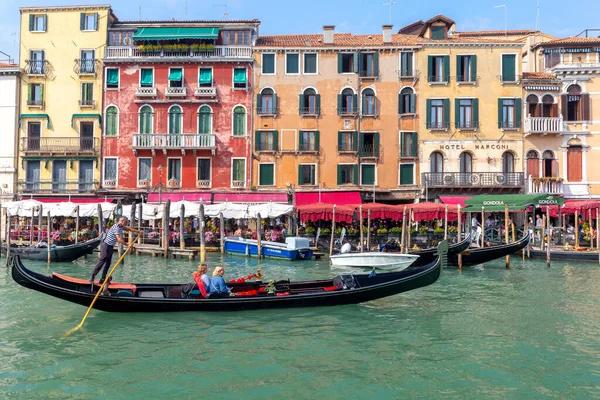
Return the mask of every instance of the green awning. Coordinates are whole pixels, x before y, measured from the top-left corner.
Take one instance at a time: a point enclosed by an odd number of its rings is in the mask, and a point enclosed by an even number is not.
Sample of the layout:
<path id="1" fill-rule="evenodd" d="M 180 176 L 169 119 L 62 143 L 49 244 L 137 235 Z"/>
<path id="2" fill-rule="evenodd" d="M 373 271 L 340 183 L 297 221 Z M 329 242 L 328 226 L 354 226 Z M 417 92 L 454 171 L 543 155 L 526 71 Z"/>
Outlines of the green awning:
<path id="1" fill-rule="evenodd" d="M 133 40 L 140 41 L 153 41 L 166 40 L 189 39 L 206 39 L 215 40 L 218 38 L 219 28 L 205 27 L 192 28 L 190 27 L 146 27 L 144 28 L 138 28 L 133 36 Z"/>
<path id="2" fill-rule="evenodd" d="M 140 83 L 143 85 L 153 86 L 153 70 L 151 69 L 141 69 L 141 76 Z"/>
<path id="3" fill-rule="evenodd" d="M 556 195 L 540 194 L 529 195 L 523 194 L 514 194 L 512 195 L 478 195 L 464 201 L 466 205 L 464 211 L 469 212 L 480 212 L 483 206 L 485 211 L 504 211 L 507 203 L 510 211 L 522 210 L 530 206 L 538 207 L 552 205 L 561 205 L 565 204 L 565 198 Z"/>
<path id="4" fill-rule="evenodd" d="M 22 120 L 23 118 L 40 119 L 46 119 L 47 123 L 46 127 L 50 129 L 50 119 L 48 114 L 20 114 L 19 121 L 19 128 L 23 127 L 22 126 Z"/>
<path id="5" fill-rule="evenodd" d="M 200 70 L 199 79 L 199 83 L 204 84 L 202 83 L 207 84 L 212 83 L 213 80 L 212 75 L 212 69 L 210 68 L 201 68 Z"/>
<path id="6" fill-rule="evenodd" d="M 106 84 L 109 85 L 118 85 L 119 83 L 119 70 L 115 68 L 107 68 L 106 71 Z"/>
<path id="7" fill-rule="evenodd" d="M 168 77 L 169 82 L 170 81 L 178 81 L 182 80 L 183 75 L 182 70 L 181 68 L 171 68 Z"/>
<path id="8" fill-rule="evenodd" d="M 102 116 L 99 114 L 73 114 L 72 117 L 72 122 L 71 124 L 73 128 L 75 119 L 98 119 L 99 127 L 103 126 L 102 125 Z"/>
<path id="9" fill-rule="evenodd" d="M 246 69 L 244 68 L 235 68 L 234 71 L 234 83 L 242 83 L 242 84 L 246 83 Z"/>

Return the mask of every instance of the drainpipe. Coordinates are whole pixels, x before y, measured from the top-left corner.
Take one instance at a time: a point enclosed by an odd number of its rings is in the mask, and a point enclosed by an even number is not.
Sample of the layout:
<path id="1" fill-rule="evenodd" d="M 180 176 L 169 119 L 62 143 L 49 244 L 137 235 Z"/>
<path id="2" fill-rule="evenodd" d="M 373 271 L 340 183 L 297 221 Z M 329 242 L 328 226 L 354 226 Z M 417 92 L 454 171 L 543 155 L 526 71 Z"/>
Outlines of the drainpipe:
<path id="1" fill-rule="evenodd" d="M 247 190 L 251 189 L 252 176 L 253 170 L 253 149 L 254 115 L 254 109 L 255 105 L 254 94 L 255 79 L 254 68 L 254 57 L 250 65 L 250 70 L 252 78 L 252 90 L 248 89 L 248 92 L 250 92 L 251 101 L 250 114 L 250 128 L 251 126 L 250 132 L 247 132 L 247 142 L 246 151 L 248 162 L 249 160 L 248 167 L 249 175 L 247 175 L 248 184 L 247 186 Z M 252 51 L 253 56 L 255 51 Z"/>

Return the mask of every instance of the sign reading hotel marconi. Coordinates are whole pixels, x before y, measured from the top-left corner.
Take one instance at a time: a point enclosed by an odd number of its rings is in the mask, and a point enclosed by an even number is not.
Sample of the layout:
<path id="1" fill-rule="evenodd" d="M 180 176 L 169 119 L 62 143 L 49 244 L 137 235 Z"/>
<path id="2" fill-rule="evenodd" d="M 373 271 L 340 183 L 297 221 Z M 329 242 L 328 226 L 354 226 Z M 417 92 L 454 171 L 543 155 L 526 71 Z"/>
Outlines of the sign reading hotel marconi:
<path id="1" fill-rule="evenodd" d="M 494 143 L 488 144 L 481 143 L 477 143 L 472 145 L 460 144 L 440 144 L 439 147 L 440 150 L 468 150 L 466 149 L 473 150 L 514 150 L 511 145 Z"/>

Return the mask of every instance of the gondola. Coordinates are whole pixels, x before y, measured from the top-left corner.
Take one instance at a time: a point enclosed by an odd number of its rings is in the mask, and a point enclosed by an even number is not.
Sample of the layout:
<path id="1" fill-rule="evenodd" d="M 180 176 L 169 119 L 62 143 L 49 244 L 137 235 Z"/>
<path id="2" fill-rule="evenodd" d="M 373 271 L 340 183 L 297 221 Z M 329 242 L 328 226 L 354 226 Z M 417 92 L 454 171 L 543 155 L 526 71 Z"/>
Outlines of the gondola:
<path id="1" fill-rule="evenodd" d="M 447 244 L 444 240 L 438 247 L 439 256 L 431 263 L 425 266 L 399 272 L 363 275 L 343 274 L 327 280 L 293 282 L 287 281 L 279 281 L 271 285 L 261 282 L 234 283 L 229 285 L 236 296 L 232 297 L 203 298 L 187 296 L 182 289 L 187 285 L 175 284 L 136 284 L 112 283 L 109 287 L 110 295 L 100 295 L 93 308 L 109 312 L 169 312 L 192 311 L 232 311 L 275 308 L 329 306 L 361 303 L 397 294 L 429 285 L 436 282 L 447 259 Z M 13 279 L 22 286 L 65 300 L 89 307 L 99 287 L 94 286 L 94 291 L 87 280 L 68 277 L 56 274 L 48 276 L 31 271 L 24 267 L 19 256 L 9 259 Z M 274 290 L 265 291 L 269 286 Z"/>
<path id="2" fill-rule="evenodd" d="M 495 245 L 490 247 L 486 247 L 469 249 L 462 252 L 462 266 L 472 266 L 481 264 L 513 254 L 525 248 L 529 243 L 530 239 L 530 235 L 529 233 L 518 241 L 506 244 Z M 448 254 L 448 261 L 449 265 L 458 266 L 458 254 Z"/>
<path id="3" fill-rule="evenodd" d="M 91 253 L 100 243 L 100 237 L 98 237 L 87 241 L 65 246 L 52 246 L 50 252 L 51 262 L 70 262 Z M 25 259 L 37 261 L 48 261 L 48 247 L 28 246 L 10 246 L 10 256 L 15 255 Z M 7 250 L 5 244 L 2 247 L 2 253 L 7 254 Z"/>
<path id="4" fill-rule="evenodd" d="M 550 256 L 551 260 L 555 261 L 582 262 L 593 262 L 600 263 L 598 251 L 578 251 L 550 250 Z M 529 252 L 531 258 L 538 259 L 546 259 L 547 255 L 546 250 L 532 249 Z"/>
<path id="5" fill-rule="evenodd" d="M 426 249 L 409 251 L 408 254 L 414 255 L 418 255 L 419 257 L 411 266 L 411 268 L 426 265 L 434 261 L 436 257 L 437 249 L 435 248 L 428 248 Z M 472 239 L 472 234 L 468 233 L 462 241 L 448 246 L 448 258 L 449 260 L 453 257 L 464 251 L 470 246 Z"/>

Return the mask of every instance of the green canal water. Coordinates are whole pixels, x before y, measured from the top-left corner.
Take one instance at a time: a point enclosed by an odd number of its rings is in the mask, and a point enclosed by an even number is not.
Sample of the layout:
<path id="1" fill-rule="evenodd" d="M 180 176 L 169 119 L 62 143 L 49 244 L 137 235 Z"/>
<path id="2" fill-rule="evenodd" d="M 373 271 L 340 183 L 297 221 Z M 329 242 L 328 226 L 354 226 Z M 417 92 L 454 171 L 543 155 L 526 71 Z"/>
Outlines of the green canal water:
<path id="1" fill-rule="evenodd" d="M 364 304 L 327 308 L 255 311 L 235 313 L 114 314 L 92 311 L 83 329 L 62 340 L 63 334 L 79 322 L 86 309 L 16 286 L 2 260 L 0 270 L 0 399 L 187 399 L 196 398 L 293 399 L 312 398 L 335 399 L 439 398 L 453 399 L 600 399 L 600 265 L 554 263 L 550 269 L 541 262 L 514 260 L 511 270 L 504 269 L 503 260 L 462 271 L 447 268 L 436 285 Z M 117 271 L 116 280 L 140 282 L 188 282 L 197 262 L 145 257 L 129 257 L 125 266 Z M 286 263 L 268 260 L 260 263 L 266 278 L 312 279 L 333 276 L 327 261 Z M 209 253 L 209 266 L 224 264 L 227 278 L 244 276 L 257 270 L 258 260 Z M 89 276 L 93 258 L 70 264 L 26 264 L 38 271 L 63 273 L 83 277 Z"/>

